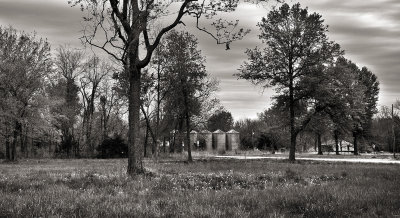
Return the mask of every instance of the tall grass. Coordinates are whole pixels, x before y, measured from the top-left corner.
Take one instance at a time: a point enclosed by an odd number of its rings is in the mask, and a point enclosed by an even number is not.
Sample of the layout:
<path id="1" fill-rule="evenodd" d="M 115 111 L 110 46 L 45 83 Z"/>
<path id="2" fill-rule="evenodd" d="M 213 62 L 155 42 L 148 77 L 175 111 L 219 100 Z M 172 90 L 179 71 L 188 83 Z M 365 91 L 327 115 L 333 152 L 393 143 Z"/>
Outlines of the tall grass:
<path id="1" fill-rule="evenodd" d="M 174 161 L 145 161 L 145 167 L 149 173 L 132 179 L 125 174 L 126 160 L 23 160 L 15 164 L 6 163 L 0 164 L 0 217 L 46 217 L 50 216 L 77 217 L 116 217 L 120 216 L 139 217 L 291 217 L 295 216 L 312 217 L 392 217 L 400 214 L 400 190 L 397 185 L 400 180 L 400 167 L 395 165 L 322 163 L 274 161 L 203 160 L 190 164 Z"/>

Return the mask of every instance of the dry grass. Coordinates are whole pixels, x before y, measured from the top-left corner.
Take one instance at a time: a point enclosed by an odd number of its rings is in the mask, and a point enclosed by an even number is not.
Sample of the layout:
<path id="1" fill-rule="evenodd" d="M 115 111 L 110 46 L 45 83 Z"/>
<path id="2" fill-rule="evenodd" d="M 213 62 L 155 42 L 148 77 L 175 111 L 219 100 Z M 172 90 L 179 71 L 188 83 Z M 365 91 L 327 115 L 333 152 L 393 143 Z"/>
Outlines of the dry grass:
<path id="1" fill-rule="evenodd" d="M 400 190 L 397 185 L 400 180 L 400 167 L 396 165 L 321 163 L 300 162 L 292 163 L 274 160 L 250 161 L 228 160 L 203 160 L 190 164 L 174 160 L 146 161 L 145 166 L 149 174 L 132 179 L 125 175 L 126 160 L 23 160 L 16 163 L 0 163 L 0 217 L 46 217 L 50 216 L 105 217 L 127 216 L 142 217 L 291 217 L 295 216 L 314 217 L 390 217 L 400 214 Z"/>

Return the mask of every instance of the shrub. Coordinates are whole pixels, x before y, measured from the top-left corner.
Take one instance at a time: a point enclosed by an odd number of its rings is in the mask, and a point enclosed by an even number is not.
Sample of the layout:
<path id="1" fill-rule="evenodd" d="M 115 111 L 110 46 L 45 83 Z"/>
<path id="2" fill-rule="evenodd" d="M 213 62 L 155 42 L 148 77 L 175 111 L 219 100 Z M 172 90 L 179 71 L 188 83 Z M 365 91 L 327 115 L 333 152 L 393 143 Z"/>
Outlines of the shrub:
<path id="1" fill-rule="evenodd" d="M 112 138 L 108 138 L 104 139 L 102 143 L 99 145 L 98 152 L 99 150 L 98 158 L 126 158 L 128 153 L 128 147 L 120 135 L 117 135 Z"/>

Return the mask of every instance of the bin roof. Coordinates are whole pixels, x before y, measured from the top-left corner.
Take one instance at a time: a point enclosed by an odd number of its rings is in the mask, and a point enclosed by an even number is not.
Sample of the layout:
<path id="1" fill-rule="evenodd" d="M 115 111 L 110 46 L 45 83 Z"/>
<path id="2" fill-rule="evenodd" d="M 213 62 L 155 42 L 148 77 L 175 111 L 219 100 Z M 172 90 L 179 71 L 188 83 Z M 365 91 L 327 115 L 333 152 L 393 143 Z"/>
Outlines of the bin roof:
<path id="1" fill-rule="evenodd" d="M 238 132 L 233 129 L 232 129 L 226 133 L 240 133 Z"/>
<path id="2" fill-rule="evenodd" d="M 224 132 L 223 131 L 219 129 L 213 132 L 214 133 L 226 133 Z"/>
<path id="3" fill-rule="evenodd" d="M 204 134 L 208 133 L 206 134 L 211 134 L 211 132 L 207 130 L 203 130 L 199 132 Z"/>

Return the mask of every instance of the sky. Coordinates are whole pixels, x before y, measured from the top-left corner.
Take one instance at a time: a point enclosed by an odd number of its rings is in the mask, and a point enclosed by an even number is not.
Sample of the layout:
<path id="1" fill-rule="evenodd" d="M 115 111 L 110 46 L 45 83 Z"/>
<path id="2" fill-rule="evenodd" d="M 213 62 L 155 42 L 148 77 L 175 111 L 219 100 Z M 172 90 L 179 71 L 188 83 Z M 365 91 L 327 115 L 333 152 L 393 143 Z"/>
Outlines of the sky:
<path id="1" fill-rule="evenodd" d="M 360 67 L 365 66 L 377 75 L 380 85 L 379 106 L 393 104 L 400 96 L 400 0 L 349 0 L 345 1 L 333 0 L 298 0 L 303 7 L 308 7 L 310 12 L 320 13 L 329 27 L 329 39 L 338 42 L 346 52 L 345 57 L 353 61 Z M 247 58 L 244 52 L 247 48 L 254 48 L 262 45 L 258 37 L 259 31 L 256 25 L 263 17 L 267 16 L 270 6 L 265 7 L 247 3 L 240 3 L 236 11 L 225 15 L 226 19 L 240 20 L 239 27 L 252 29 L 250 33 L 243 40 L 232 43 L 229 50 L 225 50 L 225 45 L 217 45 L 213 39 L 205 34 L 192 28 L 194 21 L 185 18 L 184 22 L 187 26 L 181 26 L 180 29 L 185 29 L 196 35 L 199 39 L 199 47 L 207 58 L 206 66 L 209 73 L 220 81 L 219 90 L 216 94 L 225 108 L 230 111 L 236 120 L 244 118 L 256 118 L 258 114 L 270 106 L 274 90 L 254 86 L 246 80 L 238 80 L 234 75 L 240 66 Z M 67 4 L 67 0 L 0 0 L 0 25 L 5 26 L 11 25 L 15 28 L 27 32 L 36 32 L 39 37 L 47 38 L 54 49 L 61 45 L 69 45 L 73 47 L 81 47 L 79 38 L 82 34 L 82 12 L 76 8 L 72 8 Z M 298 2 L 288 0 L 289 4 Z M 166 19 L 166 23 L 170 20 Z"/>

